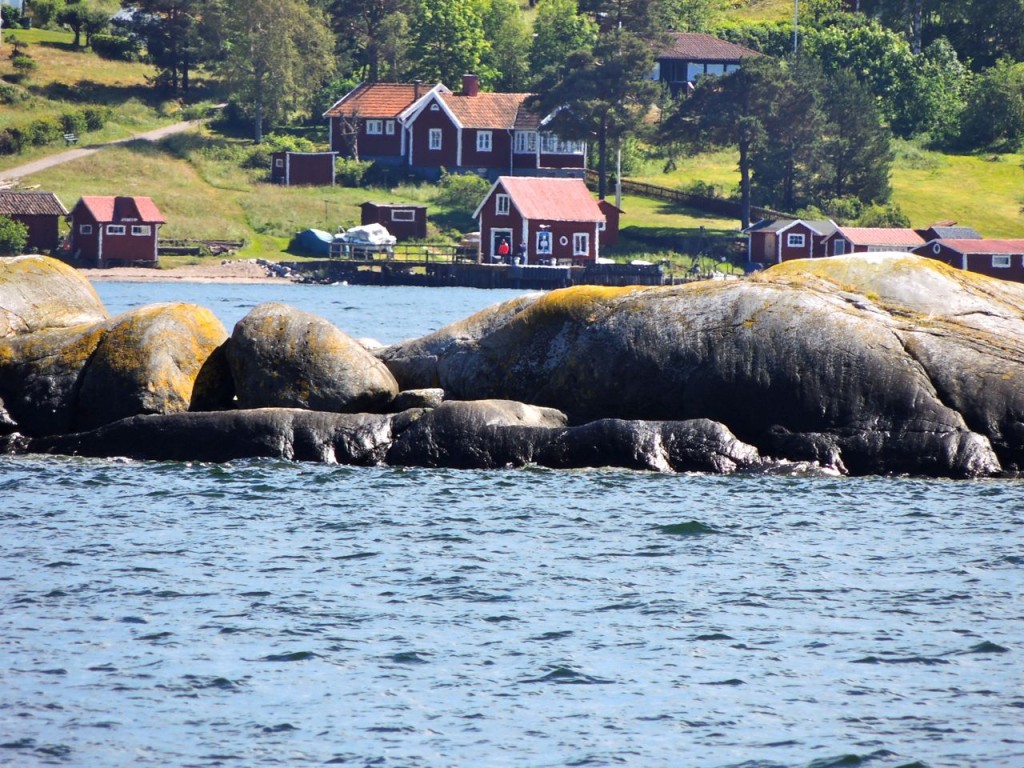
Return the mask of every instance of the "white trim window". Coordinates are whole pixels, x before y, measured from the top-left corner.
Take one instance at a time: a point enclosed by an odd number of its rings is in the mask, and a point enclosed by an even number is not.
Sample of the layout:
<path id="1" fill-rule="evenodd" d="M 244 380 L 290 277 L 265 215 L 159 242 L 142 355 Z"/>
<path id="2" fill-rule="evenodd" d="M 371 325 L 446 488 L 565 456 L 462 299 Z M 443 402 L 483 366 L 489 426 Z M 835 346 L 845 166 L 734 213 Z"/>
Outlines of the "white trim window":
<path id="1" fill-rule="evenodd" d="M 391 136 L 395 135 L 395 120 L 387 120 L 385 124 L 385 131 L 386 135 Z"/>
<path id="2" fill-rule="evenodd" d="M 524 131 L 520 130 L 515 132 L 514 147 L 515 154 L 535 154 L 537 147 L 537 133 L 533 131 Z"/>
<path id="3" fill-rule="evenodd" d="M 492 131 L 488 130 L 478 130 L 476 136 L 476 150 L 479 152 L 490 152 L 492 149 Z"/>
<path id="4" fill-rule="evenodd" d="M 508 215 L 510 212 L 510 197 L 508 194 L 498 193 L 495 197 L 495 215 Z"/>
<path id="5" fill-rule="evenodd" d="M 992 268 L 1010 268 L 1012 265 L 1012 257 L 1008 254 L 992 254 Z"/>
<path id="6" fill-rule="evenodd" d="M 546 133 L 541 136 L 541 152 L 547 154 L 575 155 L 584 153 L 585 143 L 581 141 L 569 140 L 563 140 L 554 134 L 550 133 Z"/>
<path id="7" fill-rule="evenodd" d="M 393 209 L 391 212 L 391 221 L 411 222 L 415 221 L 415 211 L 411 209 Z"/>
<path id="8" fill-rule="evenodd" d="M 536 233 L 536 253 L 539 255 L 543 255 L 550 256 L 552 253 L 552 233 L 548 230 L 541 230 Z"/>
<path id="9" fill-rule="evenodd" d="M 428 136 L 428 147 L 430 150 L 437 151 L 442 149 L 442 129 L 438 128 L 430 128 Z"/>
<path id="10" fill-rule="evenodd" d="M 93 235 L 93 224 L 81 224 L 79 227 L 79 234 L 84 235 Z"/>
<path id="11" fill-rule="evenodd" d="M 282 158 L 275 158 L 275 167 L 279 168 L 283 168 L 284 166 L 284 159 Z"/>
<path id="12" fill-rule="evenodd" d="M 802 233 L 791 233 L 787 235 L 787 247 L 794 248 L 803 248 L 806 243 L 806 236 Z"/>
<path id="13" fill-rule="evenodd" d="M 149 236 L 152 234 L 152 230 L 151 225 L 133 225 L 131 228 L 131 234 L 134 236 Z"/>
<path id="14" fill-rule="evenodd" d="M 111 235 L 125 235 L 126 231 L 126 227 L 123 225 L 108 224 L 106 228 L 106 234 Z"/>
<path id="15" fill-rule="evenodd" d="M 366 122 L 366 133 L 369 135 L 381 135 L 383 132 L 383 121 L 379 119 L 368 119 Z"/>
<path id="16" fill-rule="evenodd" d="M 573 256 L 585 256 L 589 255 L 589 241 L 590 243 L 589 233 L 573 233 Z"/>

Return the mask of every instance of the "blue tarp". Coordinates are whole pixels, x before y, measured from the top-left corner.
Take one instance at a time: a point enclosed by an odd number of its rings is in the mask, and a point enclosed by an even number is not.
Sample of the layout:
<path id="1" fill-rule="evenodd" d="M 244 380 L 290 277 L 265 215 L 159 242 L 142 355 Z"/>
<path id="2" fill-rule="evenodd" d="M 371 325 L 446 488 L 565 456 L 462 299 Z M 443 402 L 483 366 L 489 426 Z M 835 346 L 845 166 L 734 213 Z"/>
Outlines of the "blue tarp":
<path id="1" fill-rule="evenodd" d="M 293 239 L 292 244 L 293 249 L 303 254 L 317 256 L 330 256 L 330 245 L 334 237 L 332 234 L 318 229 L 307 229 L 307 230 L 297 233 Z"/>

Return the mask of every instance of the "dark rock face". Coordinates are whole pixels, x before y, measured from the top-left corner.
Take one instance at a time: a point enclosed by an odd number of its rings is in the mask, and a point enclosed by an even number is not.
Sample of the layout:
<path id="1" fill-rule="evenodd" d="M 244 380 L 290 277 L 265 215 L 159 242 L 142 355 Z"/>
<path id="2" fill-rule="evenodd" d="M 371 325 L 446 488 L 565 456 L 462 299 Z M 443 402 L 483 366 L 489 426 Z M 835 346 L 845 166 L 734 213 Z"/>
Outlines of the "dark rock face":
<path id="1" fill-rule="evenodd" d="M 235 383 L 239 408 L 289 407 L 338 412 L 354 412 L 379 409 L 387 405 L 398 393 L 398 384 L 386 367 L 361 345 L 322 318 L 278 303 L 268 303 L 256 307 L 236 325 L 226 351 Z"/>

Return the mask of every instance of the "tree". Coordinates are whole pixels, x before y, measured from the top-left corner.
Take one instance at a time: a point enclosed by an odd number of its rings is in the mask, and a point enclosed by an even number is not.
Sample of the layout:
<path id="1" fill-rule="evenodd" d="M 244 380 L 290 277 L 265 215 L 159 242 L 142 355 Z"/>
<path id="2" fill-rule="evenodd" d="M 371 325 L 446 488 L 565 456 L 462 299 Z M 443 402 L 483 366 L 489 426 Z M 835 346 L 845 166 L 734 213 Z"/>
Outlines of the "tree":
<path id="1" fill-rule="evenodd" d="M 351 62 L 351 66 L 358 74 L 358 78 L 372 82 L 386 80 L 399 81 L 409 67 L 405 54 L 408 47 L 410 19 L 416 12 L 415 0 L 333 0 L 330 5 L 331 18 L 339 48 Z"/>
<path id="2" fill-rule="evenodd" d="M 416 18 L 413 49 L 414 73 L 425 80 L 450 83 L 457 82 L 464 73 L 474 73 L 480 76 L 482 82 L 489 84 L 493 82 L 497 73 L 486 67 L 484 62 L 490 51 L 490 44 L 485 37 L 481 17 L 473 0 L 447 0 L 443 3 L 432 0 L 421 0 Z"/>
<path id="3" fill-rule="evenodd" d="M 21 255 L 24 251 L 28 240 L 28 230 L 24 224 L 4 216 L 0 215 L 0 255 L 9 256 Z"/>
<path id="4" fill-rule="evenodd" d="M 485 68 L 497 73 L 493 85 L 496 90 L 506 92 L 520 92 L 526 89 L 529 69 L 529 61 L 532 38 L 531 31 L 525 20 L 517 0 L 479 0 L 482 25 L 489 48 L 483 59 Z"/>
<path id="5" fill-rule="evenodd" d="M 534 27 L 535 33 L 530 54 L 530 70 L 534 79 L 554 81 L 565 67 L 567 59 L 572 55 L 592 48 L 597 38 L 597 26 L 591 19 L 579 13 L 575 0 L 545 0 L 538 9 Z"/>
<path id="6" fill-rule="evenodd" d="M 201 0 L 122 0 L 122 7 L 137 9 L 128 25 L 132 32 L 144 41 L 150 58 L 160 72 L 158 82 L 166 86 L 173 92 L 189 92 L 191 71 L 203 58 L 203 44 L 200 33 L 200 22 L 205 3 Z"/>
<path id="7" fill-rule="evenodd" d="M 302 0 L 223 0 L 213 21 L 225 52 L 219 67 L 231 92 L 231 101 L 252 117 L 255 142 L 260 143 L 263 137 L 264 121 L 280 121 L 293 109 L 307 108 L 331 73 L 333 66 L 333 40 L 325 19 Z"/>
<path id="8" fill-rule="evenodd" d="M 964 111 L 960 132 L 960 141 L 963 148 L 1014 151 L 1024 145 L 1024 64 L 1003 60 L 978 76 L 968 95 L 969 109 Z"/>

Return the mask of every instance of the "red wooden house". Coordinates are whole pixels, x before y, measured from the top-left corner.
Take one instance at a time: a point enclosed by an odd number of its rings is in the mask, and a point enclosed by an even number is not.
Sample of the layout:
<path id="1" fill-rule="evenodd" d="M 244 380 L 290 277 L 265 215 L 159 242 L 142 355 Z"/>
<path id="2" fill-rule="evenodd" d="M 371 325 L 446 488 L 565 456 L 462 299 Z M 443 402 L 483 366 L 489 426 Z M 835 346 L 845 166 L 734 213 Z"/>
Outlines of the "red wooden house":
<path id="1" fill-rule="evenodd" d="M 827 249 L 828 241 L 838 230 L 837 225 L 830 220 L 819 221 L 791 220 L 762 220 L 743 230 L 748 236 L 748 263 L 768 266 L 792 259 L 824 257 L 830 255 Z"/>
<path id="2" fill-rule="evenodd" d="M 336 152 L 293 152 L 279 151 L 271 154 L 271 182 L 290 186 L 335 186 L 335 164 Z"/>
<path id="3" fill-rule="evenodd" d="M 369 202 L 360 205 L 361 213 L 361 225 L 376 223 L 383 226 L 400 241 L 414 239 L 425 239 L 427 235 L 427 209 L 426 205 L 388 204 Z"/>
<path id="4" fill-rule="evenodd" d="M 1024 239 L 950 239 L 936 240 L 914 249 L 916 254 L 938 260 L 957 268 L 1011 281 L 1024 282 Z"/>
<path id="5" fill-rule="evenodd" d="M 826 254 L 831 255 L 840 255 L 861 252 L 887 252 L 900 251 L 909 252 L 926 243 L 920 233 L 910 228 L 866 228 L 845 226 L 840 228 L 826 240 Z"/>
<path id="6" fill-rule="evenodd" d="M 585 264 L 597 262 L 602 225 L 607 224 L 604 213 L 582 180 L 578 179 L 550 177 L 521 177 L 501 176 L 496 181 L 475 212 L 473 217 L 478 219 L 481 236 L 481 255 L 484 262 L 515 261 L 526 264 Z"/>
<path id="7" fill-rule="evenodd" d="M 83 196 L 68 215 L 71 225 L 69 247 L 71 258 L 84 266 L 103 267 L 121 265 L 155 266 L 158 261 L 157 248 L 159 228 L 165 221 L 158 208 L 149 197 L 133 196 Z"/>
<path id="8" fill-rule="evenodd" d="M 0 215 L 22 223 L 27 229 L 28 237 L 26 247 L 27 251 L 46 250 L 54 250 L 59 244 L 59 230 L 60 220 L 69 213 L 56 195 L 50 192 L 30 191 L 0 190 Z"/>

